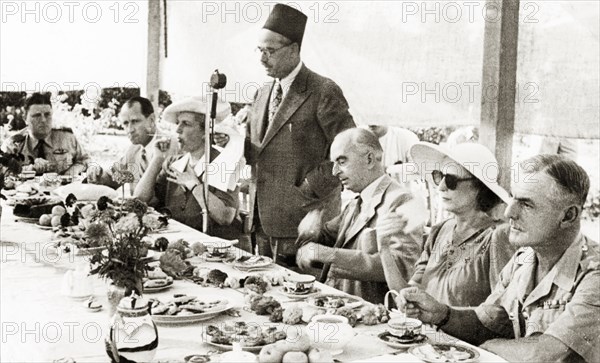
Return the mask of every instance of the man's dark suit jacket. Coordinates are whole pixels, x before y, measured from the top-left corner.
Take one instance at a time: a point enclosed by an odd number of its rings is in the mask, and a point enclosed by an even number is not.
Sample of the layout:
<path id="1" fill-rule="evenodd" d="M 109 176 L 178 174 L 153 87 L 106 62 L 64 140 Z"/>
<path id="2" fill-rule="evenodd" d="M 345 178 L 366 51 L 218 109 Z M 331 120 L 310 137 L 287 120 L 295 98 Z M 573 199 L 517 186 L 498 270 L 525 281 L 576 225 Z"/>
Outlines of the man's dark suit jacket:
<path id="1" fill-rule="evenodd" d="M 262 87 L 257 93 L 249 115 L 245 155 L 248 162 L 252 166 L 256 184 L 256 198 L 259 216 L 263 229 L 268 236 L 280 238 L 296 238 L 298 224 L 308 211 L 318 208 L 325 208 L 324 218 L 330 218 L 340 213 L 340 184 L 338 179 L 332 175 L 332 164 L 329 160 L 329 148 L 335 136 L 343 130 L 355 127 L 354 121 L 348 110 L 348 104 L 339 86 L 331 80 L 313 72 L 303 65 L 282 102 L 271 124 L 266 131 L 269 102 L 274 83 Z"/>

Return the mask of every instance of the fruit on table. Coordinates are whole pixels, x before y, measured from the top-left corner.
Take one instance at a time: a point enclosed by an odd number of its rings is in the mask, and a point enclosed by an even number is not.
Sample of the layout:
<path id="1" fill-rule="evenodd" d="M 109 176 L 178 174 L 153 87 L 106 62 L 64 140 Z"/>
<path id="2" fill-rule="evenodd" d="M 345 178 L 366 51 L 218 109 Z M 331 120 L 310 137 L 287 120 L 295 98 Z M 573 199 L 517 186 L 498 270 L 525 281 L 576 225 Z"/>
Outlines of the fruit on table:
<path id="1" fill-rule="evenodd" d="M 51 219 L 51 226 L 54 227 L 59 227 L 61 224 L 61 217 L 63 216 L 53 215 Z"/>
<path id="2" fill-rule="evenodd" d="M 283 356 L 282 363 L 308 363 L 308 359 L 307 355 L 303 352 L 299 352 L 291 351 L 293 352 L 288 352 Z"/>
<path id="3" fill-rule="evenodd" d="M 295 329 L 288 329 L 288 335 L 286 340 L 281 340 L 271 344 L 265 345 L 261 350 L 258 357 L 260 363 L 272 363 L 295 362 L 320 363 L 333 363 L 333 357 L 328 351 L 310 347 L 310 337 L 301 330 Z"/>
<path id="4" fill-rule="evenodd" d="M 333 357 L 330 352 L 326 350 L 322 350 L 318 348 L 311 348 L 308 353 L 308 362 L 311 363 L 333 363 Z"/>
<path id="5" fill-rule="evenodd" d="M 51 224 L 52 216 L 48 214 L 42 214 L 44 215 L 40 216 L 38 223 L 42 226 L 51 226 Z M 60 220 L 59 221 L 60 223 Z"/>
<path id="6" fill-rule="evenodd" d="M 61 216 L 66 213 L 66 209 L 64 207 L 57 205 L 52 208 L 52 215 L 55 216 Z"/>
<path id="7" fill-rule="evenodd" d="M 270 344 L 264 346 L 261 350 L 258 357 L 260 363 L 279 363 L 283 361 L 283 357 L 286 352 L 282 351 L 275 346 L 275 344 Z"/>

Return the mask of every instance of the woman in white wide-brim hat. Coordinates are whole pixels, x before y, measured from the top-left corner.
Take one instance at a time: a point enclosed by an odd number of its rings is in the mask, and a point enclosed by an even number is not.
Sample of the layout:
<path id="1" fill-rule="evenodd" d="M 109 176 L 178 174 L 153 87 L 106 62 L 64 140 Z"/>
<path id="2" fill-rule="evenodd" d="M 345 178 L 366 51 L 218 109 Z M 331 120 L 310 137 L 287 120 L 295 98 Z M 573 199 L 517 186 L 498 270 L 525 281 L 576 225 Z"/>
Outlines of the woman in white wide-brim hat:
<path id="1" fill-rule="evenodd" d="M 156 144 L 160 152 L 155 152 L 153 158 L 135 190 L 134 196 L 145 202 L 157 200 L 157 206 L 168 208 L 174 219 L 198 230 L 202 230 L 202 211 L 206 205 L 202 177 L 205 161 L 205 115 L 207 108 L 207 101 L 196 96 L 174 103 L 165 109 L 162 116 L 163 120 L 177 125 L 176 134 L 182 154 L 166 158 L 161 142 Z M 209 189 L 208 207 L 209 215 L 209 231 L 211 235 L 229 239 L 237 238 L 242 229 L 241 222 L 235 219 L 239 206 L 238 189 L 223 191 L 213 187 L 211 182 Z M 230 113 L 229 103 L 219 100 L 217 104 L 215 123 L 222 122 Z M 222 178 L 221 172 L 227 172 L 226 167 L 221 170 L 211 170 L 211 178 Z M 211 163 L 220 155 L 218 150 L 212 148 L 210 158 Z"/>
<path id="2" fill-rule="evenodd" d="M 408 283 L 419 285 L 427 292 L 439 301 L 452 306 L 477 306 L 489 296 L 503 267 L 514 253 L 514 248 L 507 243 L 507 238 L 501 238 L 502 233 L 509 233 L 490 213 L 509 198 L 508 193 L 498 184 L 499 166 L 493 154 L 484 146 L 474 143 L 462 143 L 449 148 L 423 142 L 414 145 L 410 151 L 411 156 L 419 168 L 421 173 L 431 177 L 437 186 L 441 205 L 452 217 L 433 227 L 427 240 L 421 257 L 417 262 L 413 276 Z M 397 286 L 398 276 L 386 276 L 390 287 Z"/>

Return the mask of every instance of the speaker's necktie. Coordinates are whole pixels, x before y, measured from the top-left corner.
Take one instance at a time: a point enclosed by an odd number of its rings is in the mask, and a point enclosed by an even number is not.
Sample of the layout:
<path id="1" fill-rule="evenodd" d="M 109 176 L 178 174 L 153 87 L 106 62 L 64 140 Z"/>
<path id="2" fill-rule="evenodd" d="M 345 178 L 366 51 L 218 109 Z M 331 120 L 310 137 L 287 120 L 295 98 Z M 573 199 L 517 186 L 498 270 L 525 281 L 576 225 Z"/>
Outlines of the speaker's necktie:
<path id="1" fill-rule="evenodd" d="M 273 93 L 269 106 L 269 110 L 268 117 L 266 125 L 263 125 L 263 134 L 262 139 L 266 134 L 268 129 L 270 128 L 274 118 L 282 101 L 283 91 L 280 82 L 276 81 L 274 86 Z"/>

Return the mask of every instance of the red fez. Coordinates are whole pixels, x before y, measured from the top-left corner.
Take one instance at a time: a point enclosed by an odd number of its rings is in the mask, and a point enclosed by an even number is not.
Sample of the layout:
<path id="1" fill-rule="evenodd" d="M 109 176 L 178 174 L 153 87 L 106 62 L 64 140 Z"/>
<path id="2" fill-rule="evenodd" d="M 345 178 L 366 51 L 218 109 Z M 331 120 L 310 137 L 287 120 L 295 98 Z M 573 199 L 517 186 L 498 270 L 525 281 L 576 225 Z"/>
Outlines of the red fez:
<path id="1" fill-rule="evenodd" d="M 277 3 L 274 7 L 263 27 L 264 28 L 280 34 L 284 36 L 293 42 L 301 45 L 307 21 L 307 16 L 300 11 L 286 5 Z"/>

